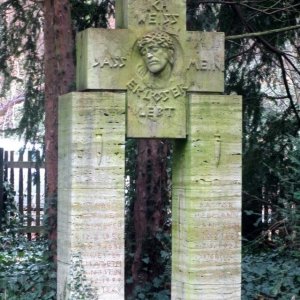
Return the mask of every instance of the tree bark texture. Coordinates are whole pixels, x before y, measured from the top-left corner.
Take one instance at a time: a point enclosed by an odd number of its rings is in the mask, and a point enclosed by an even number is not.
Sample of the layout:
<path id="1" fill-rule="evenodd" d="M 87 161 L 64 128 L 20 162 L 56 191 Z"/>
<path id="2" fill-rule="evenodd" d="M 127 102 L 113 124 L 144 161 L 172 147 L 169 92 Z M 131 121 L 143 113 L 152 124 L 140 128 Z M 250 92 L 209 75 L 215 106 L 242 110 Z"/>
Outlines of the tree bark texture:
<path id="1" fill-rule="evenodd" d="M 54 258 L 56 251 L 56 217 L 57 188 L 58 140 L 58 96 L 70 92 L 74 81 L 75 71 L 75 66 L 73 57 L 74 45 L 69 1 L 65 0 L 44 0 L 44 34 L 45 56 L 45 157 L 46 179 L 46 196 L 47 214 L 49 229 L 49 238 L 52 243 L 52 247 Z"/>
<path id="2" fill-rule="evenodd" d="M 136 247 L 134 255 L 134 260 L 132 266 L 132 275 L 135 284 L 145 282 L 156 276 L 159 268 L 155 263 L 155 254 L 151 253 L 151 248 L 155 247 L 153 243 L 149 248 L 149 241 L 146 242 L 146 238 L 153 238 L 159 231 L 163 229 L 165 218 L 165 212 L 164 205 L 167 198 L 167 170 L 166 172 L 168 149 L 168 145 L 165 141 L 156 139 L 139 139 L 138 144 L 137 171 L 136 192 L 136 200 L 134 206 L 134 217 L 135 237 Z M 142 272 L 141 269 L 143 256 L 146 252 L 151 261 L 148 272 Z"/>

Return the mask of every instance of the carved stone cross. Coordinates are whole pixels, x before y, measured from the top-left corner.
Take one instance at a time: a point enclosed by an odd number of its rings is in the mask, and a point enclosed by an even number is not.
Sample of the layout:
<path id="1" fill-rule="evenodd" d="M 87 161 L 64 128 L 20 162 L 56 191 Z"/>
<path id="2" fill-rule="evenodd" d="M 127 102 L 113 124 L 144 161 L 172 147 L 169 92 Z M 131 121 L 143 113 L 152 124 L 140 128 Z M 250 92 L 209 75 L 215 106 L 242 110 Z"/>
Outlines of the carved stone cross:
<path id="1" fill-rule="evenodd" d="M 172 171 L 172 271 L 171 300 L 226 299 L 241 300 L 241 245 L 240 240 L 241 218 L 241 97 L 222 95 L 224 82 L 224 35 L 220 33 L 186 32 L 186 9 L 184 0 L 117 0 L 117 29 L 88 29 L 78 34 L 77 41 L 77 91 L 63 96 L 59 100 L 58 229 L 58 300 L 75 299 L 78 292 L 96 300 L 125 300 L 124 277 L 124 237 L 125 151 L 126 137 L 143 138 L 175 138 Z M 78 278 L 83 280 L 84 290 L 78 290 Z"/>
<path id="2" fill-rule="evenodd" d="M 77 90 L 112 90 L 116 91 L 127 90 L 127 137 L 162 138 L 186 138 L 187 106 L 186 93 L 191 91 L 196 92 L 223 92 L 224 82 L 224 35 L 220 33 L 190 32 L 186 31 L 186 14 L 185 1 L 171 0 L 159 0 L 153 1 L 136 0 L 132 1 L 117 1 L 117 26 L 125 29 L 108 30 L 104 29 L 89 29 L 79 34 L 77 40 Z"/>

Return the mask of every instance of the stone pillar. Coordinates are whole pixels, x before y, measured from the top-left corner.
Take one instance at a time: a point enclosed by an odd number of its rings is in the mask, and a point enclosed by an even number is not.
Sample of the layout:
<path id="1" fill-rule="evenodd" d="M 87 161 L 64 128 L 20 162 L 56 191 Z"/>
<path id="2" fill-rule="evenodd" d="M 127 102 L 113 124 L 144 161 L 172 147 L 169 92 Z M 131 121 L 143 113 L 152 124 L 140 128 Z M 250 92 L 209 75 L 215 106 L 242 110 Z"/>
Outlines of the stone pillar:
<path id="1" fill-rule="evenodd" d="M 124 179 L 125 157 L 125 93 L 96 92 L 82 93 L 77 92 L 62 96 L 59 103 L 59 141 L 58 236 L 58 300 L 79 299 L 77 295 L 84 295 L 83 299 L 124 300 Z"/>
<path id="2" fill-rule="evenodd" d="M 240 271 L 241 255 L 241 138 L 241 97 L 236 96 L 203 95 L 193 94 L 189 96 L 189 110 L 187 130 L 188 136 L 187 140 L 176 141 L 173 170 L 172 245 L 172 300 L 216 300 L 221 299 L 240 300 L 241 294 L 241 275 Z"/>

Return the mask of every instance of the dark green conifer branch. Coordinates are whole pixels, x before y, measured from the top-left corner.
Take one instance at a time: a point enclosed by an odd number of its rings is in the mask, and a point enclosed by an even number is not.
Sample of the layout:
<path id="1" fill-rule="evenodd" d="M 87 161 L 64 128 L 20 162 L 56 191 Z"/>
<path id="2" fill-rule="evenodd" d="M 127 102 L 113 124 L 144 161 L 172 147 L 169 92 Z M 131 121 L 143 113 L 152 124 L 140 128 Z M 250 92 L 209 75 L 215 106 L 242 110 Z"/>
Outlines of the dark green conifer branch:
<path id="1" fill-rule="evenodd" d="M 1 22 L 0 39 L 0 51 L 1 55 L 0 60 L 0 73 L 4 79 L 1 89 L 1 96 L 6 97 L 10 89 L 17 89 L 19 94 L 24 98 L 24 104 L 21 118 L 19 124 L 14 128 L 10 128 L 6 133 L 15 134 L 25 137 L 25 142 L 37 142 L 41 143 L 43 138 L 43 112 L 44 108 L 43 95 L 43 66 L 42 35 L 42 23 L 43 17 L 41 7 L 34 1 L 10 0 L 12 1 L 6 1 L 0 5 Z"/>

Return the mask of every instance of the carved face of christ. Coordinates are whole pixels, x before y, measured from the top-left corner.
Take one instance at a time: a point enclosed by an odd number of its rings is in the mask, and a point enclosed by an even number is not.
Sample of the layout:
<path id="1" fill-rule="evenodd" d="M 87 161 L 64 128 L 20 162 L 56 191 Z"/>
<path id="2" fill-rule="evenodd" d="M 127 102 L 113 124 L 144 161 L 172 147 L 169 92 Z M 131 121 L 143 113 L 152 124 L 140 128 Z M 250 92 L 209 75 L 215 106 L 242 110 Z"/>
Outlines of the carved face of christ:
<path id="1" fill-rule="evenodd" d="M 148 69 L 151 73 L 156 74 L 162 72 L 170 62 L 171 60 L 171 55 L 170 50 L 166 48 L 153 45 L 147 45 L 149 46 L 145 46 L 141 52 L 143 58 Z"/>
<path id="2" fill-rule="evenodd" d="M 174 43 L 171 37 L 168 33 L 161 31 L 155 31 L 147 34 L 141 38 L 138 42 L 138 48 L 148 70 L 154 75 L 159 75 L 157 74 L 167 75 L 163 73 L 170 73 L 174 62 L 174 52 L 175 48 Z"/>

